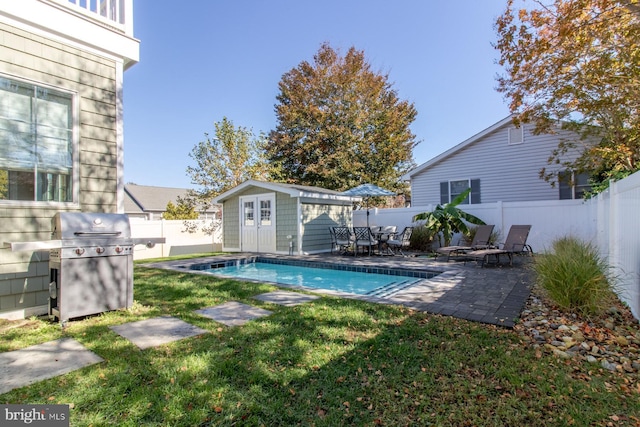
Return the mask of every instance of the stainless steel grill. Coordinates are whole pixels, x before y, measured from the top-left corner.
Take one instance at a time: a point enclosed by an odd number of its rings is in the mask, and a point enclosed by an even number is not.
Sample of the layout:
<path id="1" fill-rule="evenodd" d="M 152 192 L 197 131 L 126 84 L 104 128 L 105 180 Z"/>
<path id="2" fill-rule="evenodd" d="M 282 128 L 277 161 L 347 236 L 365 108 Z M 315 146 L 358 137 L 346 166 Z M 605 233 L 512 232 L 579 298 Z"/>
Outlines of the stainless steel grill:
<path id="1" fill-rule="evenodd" d="M 70 319 L 123 308 L 131 308 L 133 301 L 133 251 L 136 244 L 144 244 L 151 247 L 157 243 L 165 243 L 165 238 L 132 238 L 130 223 L 126 214 L 67 212 L 59 212 L 52 218 L 52 241 L 10 243 L 12 250 L 49 250 L 49 268 L 50 272 L 49 295 L 49 316 L 63 323 Z"/>

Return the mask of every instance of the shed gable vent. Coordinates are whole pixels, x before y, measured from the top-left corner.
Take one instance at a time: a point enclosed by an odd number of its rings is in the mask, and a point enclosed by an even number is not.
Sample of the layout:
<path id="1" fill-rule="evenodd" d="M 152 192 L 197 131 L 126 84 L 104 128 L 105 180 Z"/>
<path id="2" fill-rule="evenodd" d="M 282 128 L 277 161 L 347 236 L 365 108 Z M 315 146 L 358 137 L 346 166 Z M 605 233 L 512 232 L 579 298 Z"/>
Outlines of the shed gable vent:
<path id="1" fill-rule="evenodd" d="M 508 144 L 510 145 L 519 144 L 523 143 L 524 135 L 523 130 L 524 130 L 522 126 L 521 127 L 517 127 L 513 126 L 515 127 L 510 127 L 508 130 Z"/>

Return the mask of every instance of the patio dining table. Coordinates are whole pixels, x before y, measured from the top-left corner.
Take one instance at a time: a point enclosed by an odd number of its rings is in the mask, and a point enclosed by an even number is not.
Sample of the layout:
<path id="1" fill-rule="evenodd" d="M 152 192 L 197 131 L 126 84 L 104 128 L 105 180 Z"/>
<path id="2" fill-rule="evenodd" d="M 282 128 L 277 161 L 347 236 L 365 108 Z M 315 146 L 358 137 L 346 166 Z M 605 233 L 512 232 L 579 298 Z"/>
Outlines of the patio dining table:
<path id="1" fill-rule="evenodd" d="M 375 231 L 372 230 L 373 237 L 377 240 L 378 244 L 378 255 L 383 256 L 383 249 L 385 249 L 386 242 L 389 240 L 391 236 L 396 234 L 397 226 L 381 226 Z M 386 248 L 386 255 L 394 255 L 389 250 L 388 245 Z"/>

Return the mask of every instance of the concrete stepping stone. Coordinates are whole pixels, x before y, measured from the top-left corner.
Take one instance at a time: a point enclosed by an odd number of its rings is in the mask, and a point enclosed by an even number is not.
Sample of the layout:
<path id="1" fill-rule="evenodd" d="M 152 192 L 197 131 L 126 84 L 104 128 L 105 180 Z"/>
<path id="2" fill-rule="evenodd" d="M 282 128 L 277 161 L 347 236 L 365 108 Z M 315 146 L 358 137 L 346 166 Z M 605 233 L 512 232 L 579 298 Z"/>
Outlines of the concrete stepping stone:
<path id="1" fill-rule="evenodd" d="M 90 365 L 102 362 L 102 358 L 84 347 L 81 343 L 71 338 L 63 338 L 58 340 L 52 341 L 18 350 L 0 353 L 0 394 L 43 380 L 59 376 Z"/>
<path id="2" fill-rule="evenodd" d="M 161 316 L 161 317 L 128 323 L 109 327 L 114 331 L 133 343 L 142 350 L 161 345 L 189 337 L 207 333 L 208 331 L 197 327 L 181 320 L 170 316 Z"/>
<path id="3" fill-rule="evenodd" d="M 302 293 L 285 291 L 275 291 L 273 292 L 261 294 L 254 297 L 256 299 L 263 301 L 285 306 L 294 306 L 312 301 L 320 298 L 319 296 L 303 294 Z"/>
<path id="4" fill-rule="evenodd" d="M 233 301 L 218 305 L 194 311 L 197 313 L 228 326 L 239 326 L 244 324 L 251 320 L 272 314 L 273 312 L 249 305 Z"/>

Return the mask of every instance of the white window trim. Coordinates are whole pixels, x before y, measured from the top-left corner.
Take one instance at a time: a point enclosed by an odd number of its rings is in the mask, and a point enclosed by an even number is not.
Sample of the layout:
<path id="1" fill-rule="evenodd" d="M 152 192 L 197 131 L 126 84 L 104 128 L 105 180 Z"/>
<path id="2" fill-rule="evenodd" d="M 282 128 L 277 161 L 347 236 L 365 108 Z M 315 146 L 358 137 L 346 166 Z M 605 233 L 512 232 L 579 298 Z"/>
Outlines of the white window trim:
<path id="1" fill-rule="evenodd" d="M 451 187 L 451 183 L 453 182 L 457 182 L 466 181 L 467 183 L 467 188 L 471 188 L 471 178 L 463 178 L 459 179 L 453 179 L 448 181 L 449 187 L 449 202 L 447 203 L 451 203 L 451 202 L 457 195 L 454 197 L 452 194 Z M 471 204 L 471 194 L 469 193 L 467 197 L 468 199 L 468 203 L 460 203 L 463 204 Z"/>
<path id="2" fill-rule="evenodd" d="M 79 206 L 79 178 L 80 174 L 79 153 L 79 93 L 62 87 L 44 83 L 39 81 L 8 73 L 0 73 L 0 77 L 18 81 L 34 85 L 39 87 L 46 88 L 61 92 L 70 95 L 73 109 L 72 114 L 72 174 L 71 178 L 72 182 L 72 201 L 67 202 L 45 201 L 13 200 L 0 200 L 0 206 L 12 206 L 61 207 L 75 207 Z"/>

